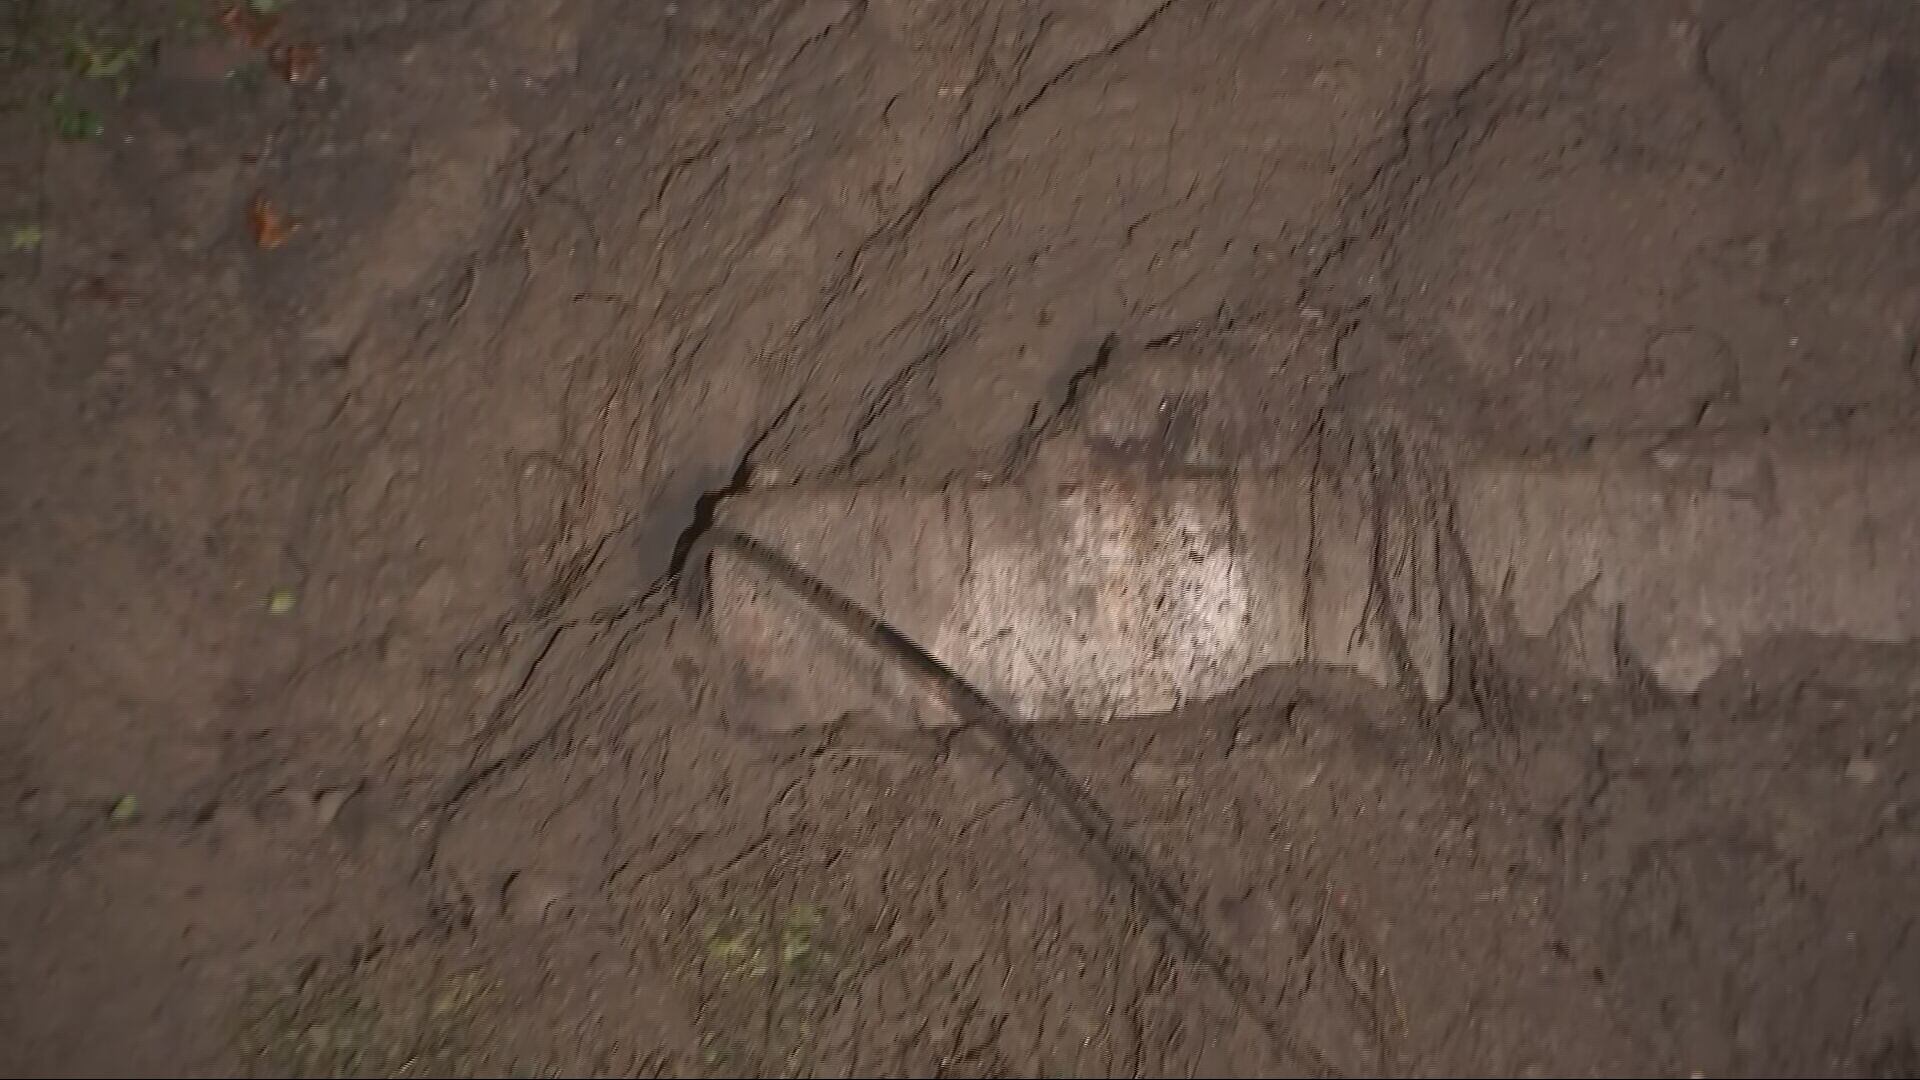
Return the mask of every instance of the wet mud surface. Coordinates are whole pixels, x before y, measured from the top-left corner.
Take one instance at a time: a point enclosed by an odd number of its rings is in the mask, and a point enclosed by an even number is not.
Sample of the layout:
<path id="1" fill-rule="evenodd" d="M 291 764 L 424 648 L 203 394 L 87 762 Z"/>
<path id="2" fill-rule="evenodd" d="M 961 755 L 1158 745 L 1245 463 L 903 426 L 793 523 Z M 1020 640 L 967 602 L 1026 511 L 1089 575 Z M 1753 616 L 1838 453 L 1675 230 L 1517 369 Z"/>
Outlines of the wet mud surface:
<path id="1" fill-rule="evenodd" d="M 876 736 L 872 717 L 816 727 L 783 722 L 792 702 L 742 679 L 677 572 L 718 491 L 797 484 L 916 486 L 1022 478 L 1101 408 L 1152 422 L 1093 434 L 1132 464 L 1241 465 L 1361 424 L 1462 460 L 1574 461 L 1593 454 L 1873 455 L 1911 440 L 1920 384 L 1920 21 L 1907 3 L 1298 3 L 837 0 L 284 4 L 271 27 L 212 8 L 47 0 L 8 7 L 0 98 L 0 797 L 0 1062 L 9 1071 L 302 1075 L 497 1073 L 1363 1073 L 1912 1075 L 1919 1069 L 1920 667 L 1910 646 L 1788 634 L 1757 643 L 1683 696 L 1634 680 L 1584 687 L 1517 655 L 1436 705 L 1334 669 L 1292 664 L 1162 715 L 1030 730 L 1249 981 L 1238 1002 L 1120 881 L 1054 828 L 1020 768 L 964 748 Z M 1234 407 L 1207 412 L 1155 391 L 1160 369 Z"/>

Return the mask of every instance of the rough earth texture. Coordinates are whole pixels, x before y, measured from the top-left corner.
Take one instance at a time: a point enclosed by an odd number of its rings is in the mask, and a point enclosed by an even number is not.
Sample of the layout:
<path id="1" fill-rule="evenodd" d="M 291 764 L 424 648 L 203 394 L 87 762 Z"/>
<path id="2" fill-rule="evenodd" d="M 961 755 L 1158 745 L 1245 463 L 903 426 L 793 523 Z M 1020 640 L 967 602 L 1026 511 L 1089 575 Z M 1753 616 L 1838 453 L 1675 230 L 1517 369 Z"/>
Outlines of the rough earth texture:
<path id="1" fill-rule="evenodd" d="M 1912 438 L 1920 382 L 1920 10 L 1898 0 L 1220 2 L 1216 0 L 293 1 L 269 41 L 215 9 L 22 0 L 0 47 L 0 799 L 0 1063 L 9 1073 L 1256 1073 L 1296 1068 L 1119 887 L 1041 824 L 1019 776 L 990 762 L 833 728 L 780 735 L 677 585 L 687 541 L 731 486 L 1012 478 L 1121 371 L 1172 349 L 1207 365 L 1262 446 L 1362 417 L 1468 457 L 1752 447 L 1826 454 Z M 1256 979 L 1260 1007 L 1338 1072 L 1920 1074 L 1920 686 L 1913 649 L 1786 636 L 1682 697 L 1630 684 L 1598 694 L 1545 679 L 1428 708 L 1322 669 L 1269 670 L 1227 696 L 1143 721 L 1036 728 L 1036 735 Z"/>

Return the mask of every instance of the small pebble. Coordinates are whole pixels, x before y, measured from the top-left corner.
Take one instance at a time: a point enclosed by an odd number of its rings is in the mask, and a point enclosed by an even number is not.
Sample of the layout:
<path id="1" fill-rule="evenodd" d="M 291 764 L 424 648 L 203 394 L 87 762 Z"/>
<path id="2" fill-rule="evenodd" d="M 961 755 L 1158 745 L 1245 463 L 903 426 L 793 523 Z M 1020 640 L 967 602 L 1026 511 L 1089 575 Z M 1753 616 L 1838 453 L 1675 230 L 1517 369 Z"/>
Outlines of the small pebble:
<path id="1" fill-rule="evenodd" d="M 353 793 L 352 788 L 332 788 L 319 793 L 312 799 L 312 810 L 315 820 L 323 826 L 333 823 L 346 803 Z"/>

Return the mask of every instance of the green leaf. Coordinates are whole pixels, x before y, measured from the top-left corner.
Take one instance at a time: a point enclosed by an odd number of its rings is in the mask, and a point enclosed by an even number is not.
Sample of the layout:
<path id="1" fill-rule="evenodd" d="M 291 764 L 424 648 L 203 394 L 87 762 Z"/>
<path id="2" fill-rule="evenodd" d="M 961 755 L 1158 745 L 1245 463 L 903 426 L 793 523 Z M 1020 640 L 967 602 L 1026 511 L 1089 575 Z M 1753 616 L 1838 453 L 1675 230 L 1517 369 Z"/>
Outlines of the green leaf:
<path id="1" fill-rule="evenodd" d="M 263 61 L 247 61 L 229 70 L 225 75 L 225 80 L 228 85 L 240 91 L 249 93 L 258 89 L 263 81 L 267 67 Z"/>
<path id="2" fill-rule="evenodd" d="M 10 231 L 8 242 L 10 250 L 17 252 L 26 252 L 36 250 L 41 246 L 44 240 L 44 230 L 38 223 L 26 223 L 14 226 Z"/>
<path id="3" fill-rule="evenodd" d="M 296 609 L 298 601 L 297 597 L 290 589 L 276 589 L 267 597 L 267 609 L 270 614 L 277 615 L 287 615 Z"/>
<path id="4" fill-rule="evenodd" d="M 140 809 L 137 798 L 131 794 L 124 794 L 113 805 L 109 813 L 109 821 L 115 825 L 128 825 L 139 817 Z"/>
<path id="5" fill-rule="evenodd" d="M 104 131 L 104 122 L 98 113 L 81 105 L 62 92 L 55 94 L 50 103 L 53 124 L 56 132 L 62 138 L 69 141 L 81 141 L 100 137 Z"/>
<path id="6" fill-rule="evenodd" d="M 137 43 L 117 47 L 76 35 L 69 43 L 68 58 L 69 66 L 80 75 L 90 79 L 119 81 L 128 76 L 144 57 L 145 49 Z"/>

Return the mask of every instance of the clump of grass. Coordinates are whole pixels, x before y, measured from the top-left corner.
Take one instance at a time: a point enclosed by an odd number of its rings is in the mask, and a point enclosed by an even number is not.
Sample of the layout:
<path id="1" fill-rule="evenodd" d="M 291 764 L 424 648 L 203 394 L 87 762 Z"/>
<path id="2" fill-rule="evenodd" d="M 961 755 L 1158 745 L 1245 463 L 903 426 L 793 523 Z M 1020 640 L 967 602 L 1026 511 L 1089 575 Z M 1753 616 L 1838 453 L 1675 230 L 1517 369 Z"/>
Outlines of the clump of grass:
<path id="1" fill-rule="evenodd" d="M 489 1073 L 484 1040 L 500 1001 L 497 983 L 478 972 L 442 977 L 399 993 L 374 990 L 363 968 L 312 972 L 297 985 L 256 992 L 247 1002 L 235 1048 L 248 1065 L 271 1074 L 307 1077 L 408 1076 L 465 1076 Z"/>
<path id="2" fill-rule="evenodd" d="M 156 43 L 152 38 L 119 29 L 94 30 L 76 28 L 68 34 L 65 50 L 66 66 L 77 78 L 109 85 L 117 97 L 125 97 L 136 73 L 151 57 Z"/>
<path id="3" fill-rule="evenodd" d="M 104 119 L 98 111 L 82 103 L 66 90 L 60 90 L 51 95 L 48 105 L 49 120 L 56 135 L 67 141 L 83 141 L 98 138 L 104 133 Z"/>
<path id="4" fill-rule="evenodd" d="M 144 20 L 139 8 L 128 9 L 126 21 L 77 21 L 68 7 L 55 3 L 23 3 L 11 5 L 0 19 L 0 61 L 23 94 L 0 102 L 0 107 L 9 108 L 45 102 L 47 123 L 57 137 L 70 141 L 83 141 L 103 135 L 110 103 L 128 97 L 143 71 L 150 67 L 167 26 L 166 18 Z M 198 22 L 206 23 L 203 10 Z"/>
<path id="5" fill-rule="evenodd" d="M 830 920 L 819 906 L 797 902 L 780 909 L 736 909 L 708 927 L 703 939 L 705 969 L 719 979 L 699 1048 L 704 1067 L 716 1074 L 805 1075 L 816 1044 L 815 1016 L 824 996 L 836 990 L 843 973 L 841 956 L 832 943 Z"/>
<path id="6" fill-rule="evenodd" d="M 832 965 L 832 956 L 822 947 L 821 934 L 826 921 L 820 909 L 810 904 L 794 904 L 775 919 L 746 916 L 736 912 L 719 924 L 709 927 L 705 941 L 707 958 L 716 965 L 725 978 L 756 981 L 778 975 L 784 982 L 821 974 Z"/>

